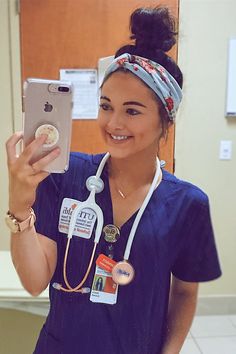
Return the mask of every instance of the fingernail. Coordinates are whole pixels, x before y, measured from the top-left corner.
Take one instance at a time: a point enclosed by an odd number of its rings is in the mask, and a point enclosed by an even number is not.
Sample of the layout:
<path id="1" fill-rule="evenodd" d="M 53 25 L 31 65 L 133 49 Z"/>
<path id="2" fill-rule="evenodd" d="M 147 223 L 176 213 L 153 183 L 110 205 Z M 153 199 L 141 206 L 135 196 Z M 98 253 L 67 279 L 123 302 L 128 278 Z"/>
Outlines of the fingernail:
<path id="1" fill-rule="evenodd" d="M 47 139 L 48 137 L 48 135 L 47 134 L 43 134 L 39 136 L 39 139 L 43 141 Z"/>

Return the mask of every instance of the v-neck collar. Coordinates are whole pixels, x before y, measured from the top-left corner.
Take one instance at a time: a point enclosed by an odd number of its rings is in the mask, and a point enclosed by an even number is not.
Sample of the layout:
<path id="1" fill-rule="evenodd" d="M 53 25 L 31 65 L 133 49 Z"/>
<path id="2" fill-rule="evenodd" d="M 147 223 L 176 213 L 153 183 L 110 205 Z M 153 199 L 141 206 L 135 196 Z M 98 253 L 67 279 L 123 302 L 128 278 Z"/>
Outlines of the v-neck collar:
<path id="1" fill-rule="evenodd" d="M 102 177 L 104 180 L 104 186 L 106 199 L 106 203 L 108 207 L 108 218 L 110 221 L 110 223 L 116 226 L 114 222 L 113 205 L 111 194 L 109 179 L 108 169 L 108 165 L 106 164 L 103 171 L 102 176 Z M 133 224 L 135 218 L 139 210 L 138 208 L 120 227 L 117 227 L 122 231 L 127 228 L 130 228 L 130 224 Z"/>
<path id="2" fill-rule="evenodd" d="M 102 208 L 104 217 L 104 226 L 110 224 L 114 225 L 113 208 L 109 180 L 108 167 L 106 163 L 102 172 L 101 177 L 104 183 L 104 189 L 101 193 L 97 194 L 96 199 L 98 204 Z M 132 214 L 120 228 L 120 237 L 117 243 L 114 244 L 114 259 L 118 261 L 119 260 L 123 259 L 124 254 L 129 236 L 136 216 L 139 210 L 139 209 Z M 158 187 L 153 193 L 148 203 L 144 212 L 147 216 L 150 212 L 152 207 L 155 202 L 158 192 L 158 205 L 163 203 L 163 189 L 162 182 Z M 97 251 L 101 253 L 108 254 L 107 247 L 108 244 L 105 240 L 103 235 Z M 96 162 L 94 161 L 96 165 L 96 171 L 101 160 L 104 155 L 97 155 Z M 139 223 L 142 224 L 143 222 L 143 215 Z"/>
<path id="3" fill-rule="evenodd" d="M 107 209 L 104 213 L 104 224 L 111 224 L 116 225 L 114 224 L 113 209 L 113 205 L 111 195 L 109 180 L 108 168 L 108 164 L 106 163 L 102 172 L 101 177 L 104 183 L 104 191 L 99 195 L 99 199 L 103 200 L 103 205 L 105 205 Z M 119 227 L 120 231 L 120 232 L 129 231 L 130 231 L 136 216 L 140 208 L 139 207 L 132 215 Z M 161 198 L 162 193 L 161 193 L 163 181 L 160 184 L 157 189 L 155 189 L 146 207 L 145 211 L 147 210 L 152 202 L 153 198 L 155 198 L 155 194 L 156 194 L 158 190 L 158 193 Z M 100 154 L 96 155 L 93 155 L 93 161 L 98 167 L 101 160 L 105 154 Z M 140 222 L 142 221 L 141 219 Z"/>

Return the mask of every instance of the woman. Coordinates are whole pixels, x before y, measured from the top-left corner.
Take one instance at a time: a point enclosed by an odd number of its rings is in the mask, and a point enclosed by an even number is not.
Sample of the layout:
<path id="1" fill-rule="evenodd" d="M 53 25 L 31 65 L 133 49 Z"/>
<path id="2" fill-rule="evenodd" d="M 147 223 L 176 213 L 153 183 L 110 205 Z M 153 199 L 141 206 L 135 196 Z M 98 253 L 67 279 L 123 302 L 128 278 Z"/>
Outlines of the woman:
<path id="1" fill-rule="evenodd" d="M 166 136 L 168 127 L 173 123 L 181 98 L 182 74 L 177 65 L 165 54 L 175 43 L 174 21 L 166 8 L 138 9 L 131 15 L 131 32 L 136 44 L 122 48 L 115 54 L 118 58 L 109 66 L 102 85 L 98 121 L 110 154 L 101 173 L 105 189 L 96 195 L 96 202 L 104 213 L 104 228 L 88 275 L 81 286 L 76 287 L 86 272 L 93 249 L 93 237 L 88 240 L 74 236 L 71 242 L 63 274 L 67 240 L 66 235 L 60 232 L 60 212 L 67 201 L 85 201 L 90 194 L 85 184 L 89 176 L 94 175 L 105 155 L 92 156 L 78 153 L 71 154 L 69 171 L 62 175 L 49 175 L 43 171 L 44 167 L 61 153 L 56 149 L 32 166 L 28 163 L 34 151 L 45 142 L 46 136 L 38 137 L 17 157 L 15 150 L 16 143 L 22 138 L 21 132 L 14 134 L 7 142 L 8 163 L 10 179 L 9 210 L 20 221 L 29 218 L 29 206 L 33 206 L 37 218 L 35 226 L 28 226 L 24 231 L 12 236 L 11 250 L 14 264 L 25 288 L 33 295 L 38 295 L 50 284 L 50 311 L 36 346 L 35 354 L 88 354 L 92 353 L 137 354 L 174 354 L 179 353 L 194 316 L 199 281 L 215 280 L 221 274 L 210 220 L 208 198 L 199 188 L 177 178 L 160 168 L 156 157 L 160 138 Z M 106 276 L 104 292 L 93 291 L 97 276 Z M 123 265 L 114 273 L 115 266 L 120 260 Z M 144 208 L 148 195 L 150 200 Z"/>

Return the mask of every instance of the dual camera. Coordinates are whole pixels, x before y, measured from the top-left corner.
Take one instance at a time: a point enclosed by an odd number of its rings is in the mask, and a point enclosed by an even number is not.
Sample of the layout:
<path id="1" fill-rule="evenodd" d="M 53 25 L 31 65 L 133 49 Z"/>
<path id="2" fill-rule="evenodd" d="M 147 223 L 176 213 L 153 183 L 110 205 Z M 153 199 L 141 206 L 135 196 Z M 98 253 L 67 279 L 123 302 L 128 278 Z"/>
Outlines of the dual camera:
<path id="1" fill-rule="evenodd" d="M 49 84 L 48 87 L 49 92 L 54 93 L 70 93 L 71 88 L 70 87 L 69 85 L 65 84 L 60 84 L 60 85 L 52 83 L 53 84 Z"/>

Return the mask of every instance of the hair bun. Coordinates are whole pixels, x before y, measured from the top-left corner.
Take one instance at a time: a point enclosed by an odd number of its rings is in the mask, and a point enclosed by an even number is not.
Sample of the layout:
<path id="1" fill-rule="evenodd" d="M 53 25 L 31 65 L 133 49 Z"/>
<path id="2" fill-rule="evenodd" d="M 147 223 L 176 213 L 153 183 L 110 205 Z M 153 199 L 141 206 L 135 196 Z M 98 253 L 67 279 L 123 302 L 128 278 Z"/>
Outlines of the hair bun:
<path id="1" fill-rule="evenodd" d="M 176 37 L 175 27 L 175 23 L 174 19 L 167 8 L 163 7 L 157 7 L 155 8 L 140 8 L 135 10 L 132 14 L 130 19 L 131 39 L 135 39 L 135 44 L 138 49 L 145 52 L 146 49 L 154 51 L 161 50 L 165 52 L 169 51 L 176 42 L 175 35 Z"/>
<path id="2" fill-rule="evenodd" d="M 182 87 L 183 81 L 183 76 L 181 71 L 175 61 L 165 52 L 169 51 L 176 42 L 175 19 L 169 12 L 168 8 L 162 7 L 157 7 L 153 8 L 137 8 L 132 14 L 130 18 L 130 29 L 132 34 L 130 38 L 136 42 L 119 48 L 115 54 L 115 58 L 125 53 L 136 55 L 146 58 L 162 65 L 177 81 L 180 87 Z"/>

